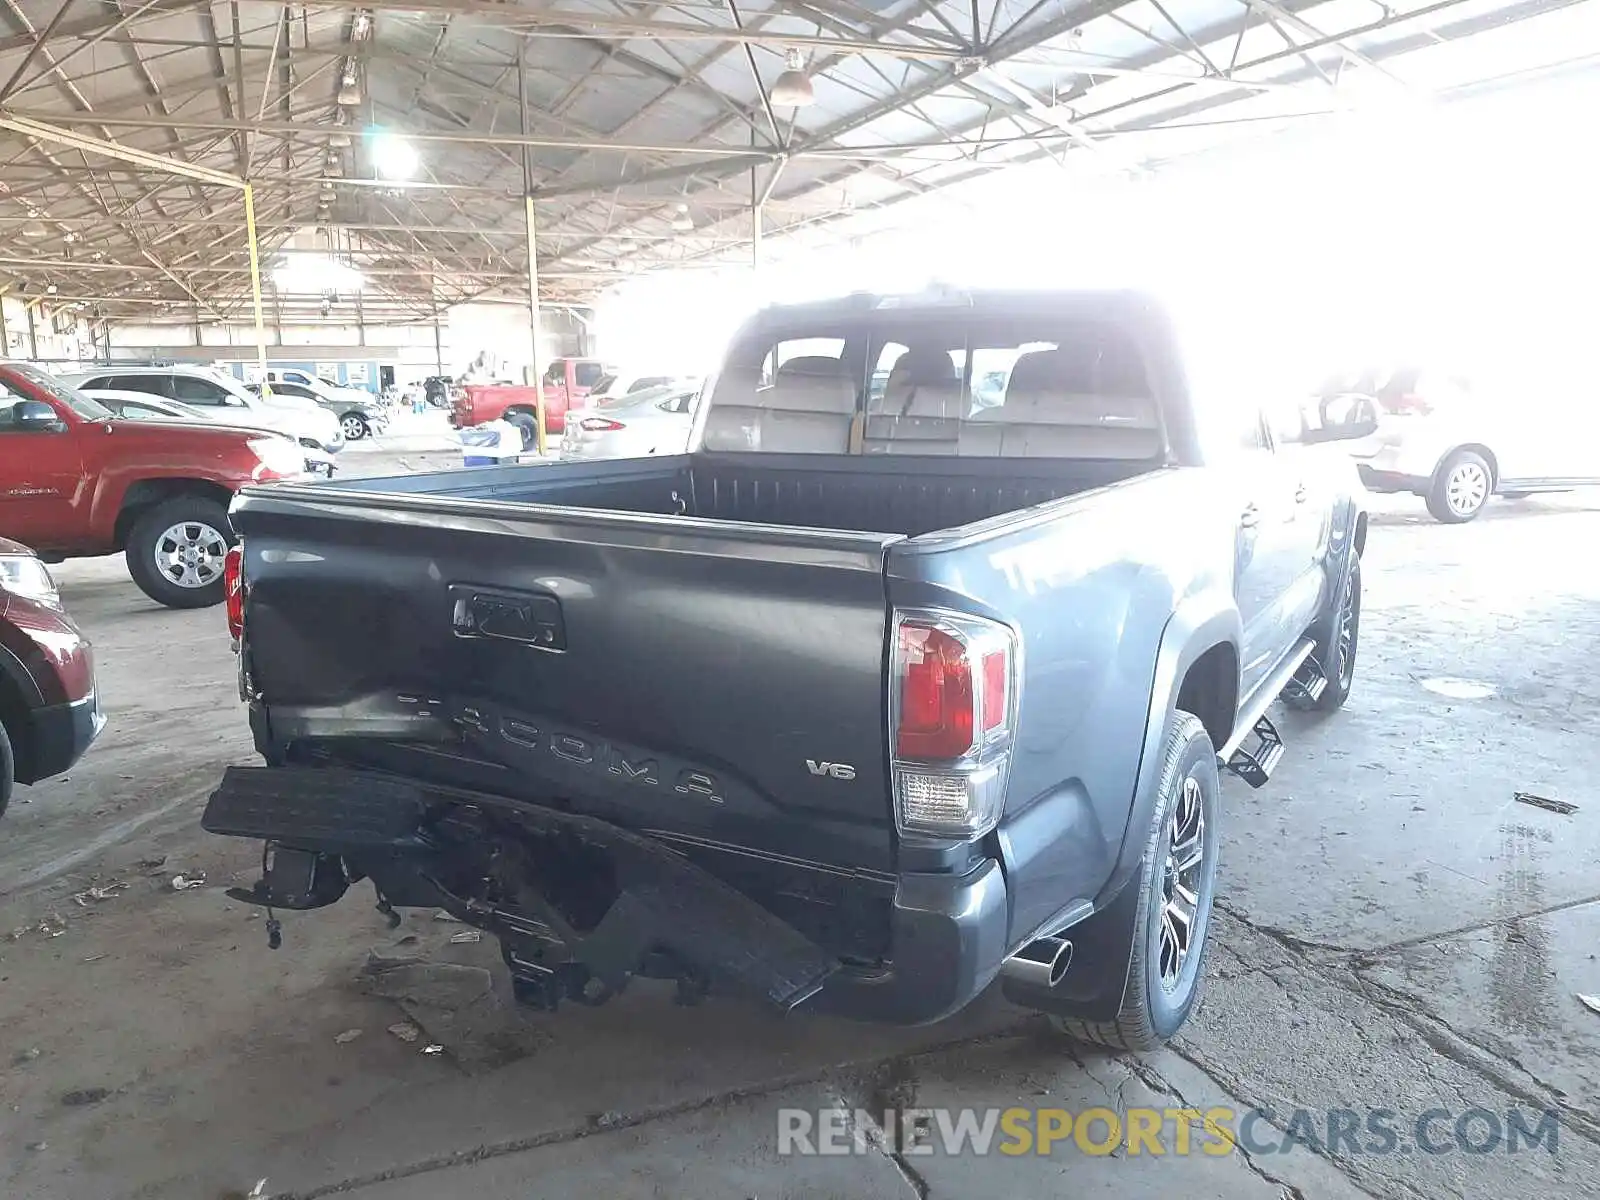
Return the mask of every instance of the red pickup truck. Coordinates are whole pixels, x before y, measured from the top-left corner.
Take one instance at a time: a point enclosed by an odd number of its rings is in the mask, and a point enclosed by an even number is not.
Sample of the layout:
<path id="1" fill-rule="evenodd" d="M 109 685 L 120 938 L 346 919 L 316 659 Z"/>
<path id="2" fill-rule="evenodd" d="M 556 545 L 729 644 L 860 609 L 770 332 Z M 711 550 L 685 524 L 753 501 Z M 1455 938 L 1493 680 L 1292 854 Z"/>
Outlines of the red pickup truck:
<path id="1" fill-rule="evenodd" d="M 524 450 L 536 440 L 538 390 L 531 386 L 504 384 L 468 384 L 457 390 L 449 422 L 460 429 L 504 418 L 522 431 Z M 578 408 L 608 372 L 600 361 L 594 359 L 560 358 L 552 361 L 543 377 L 546 434 L 559 434 L 564 431 L 566 413 L 571 408 Z"/>
<path id="2" fill-rule="evenodd" d="M 0 362 L 0 535 L 29 545 L 48 561 L 126 552 L 129 572 L 137 586 L 158 603 L 181 608 L 209 606 L 223 600 L 224 554 L 234 539 L 227 512 L 234 493 L 245 485 L 303 476 L 305 459 L 294 440 L 274 432 L 218 424 L 125 420 L 70 386 L 29 364 Z"/>

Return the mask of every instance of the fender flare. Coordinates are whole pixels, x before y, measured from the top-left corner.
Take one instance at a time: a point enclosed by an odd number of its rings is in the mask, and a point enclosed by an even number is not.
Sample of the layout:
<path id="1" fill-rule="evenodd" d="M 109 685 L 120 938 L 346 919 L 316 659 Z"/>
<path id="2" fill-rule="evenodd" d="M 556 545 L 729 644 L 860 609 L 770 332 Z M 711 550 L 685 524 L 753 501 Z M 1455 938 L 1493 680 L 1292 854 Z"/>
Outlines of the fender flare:
<path id="1" fill-rule="evenodd" d="M 1230 592 L 1214 590 L 1193 595 L 1180 604 L 1164 628 L 1157 651 L 1151 696 L 1128 823 L 1113 872 L 1096 898 L 1092 914 L 1063 933 L 1074 943 L 1074 960 L 1083 966 L 1069 971 L 1060 985 L 1046 993 L 1004 980 L 1002 989 L 1018 1003 L 1091 1021 L 1112 1021 L 1119 1013 L 1131 963 L 1138 903 L 1137 871 L 1156 804 L 1163 748 L 1182 683 L 1189 669 L 1205 653 L 1220 644 L 1232 644 L 1237 658 L 1243 635 L 1238 610 Z"/>

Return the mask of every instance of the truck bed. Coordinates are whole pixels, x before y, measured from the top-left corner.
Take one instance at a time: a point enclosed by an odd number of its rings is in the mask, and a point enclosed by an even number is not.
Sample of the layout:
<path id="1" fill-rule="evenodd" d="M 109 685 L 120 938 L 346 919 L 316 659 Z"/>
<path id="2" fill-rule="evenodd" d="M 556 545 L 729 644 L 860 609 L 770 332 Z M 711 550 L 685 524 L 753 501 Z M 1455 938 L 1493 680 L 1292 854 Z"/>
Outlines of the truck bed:
<path id="1" fill-rule="evenodd" d="M 490 501 L 643 514 L 671 515 L 796 528 L 916 536 L 983 520 L 1134 477 L 1159 466 L 1151 461 L 943 458 L 918 463 L 898 458 L 759 455 L 743 456 L 681 456 L 609 462 L 495 467 L 390 477 L 345 480 L 318 486 L 344 492 L 380 493 L 417 498 Z"/>

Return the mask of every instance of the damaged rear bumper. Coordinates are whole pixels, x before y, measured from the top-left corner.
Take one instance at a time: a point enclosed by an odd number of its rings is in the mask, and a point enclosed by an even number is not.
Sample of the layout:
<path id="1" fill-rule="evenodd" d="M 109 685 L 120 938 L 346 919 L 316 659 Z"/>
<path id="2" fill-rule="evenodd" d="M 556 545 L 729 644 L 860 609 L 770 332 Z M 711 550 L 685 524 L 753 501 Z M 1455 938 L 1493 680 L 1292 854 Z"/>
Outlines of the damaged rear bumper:
<path id="1" fill-rule="evenodd" d="M 687 970 L 787 1009 L 799 1005 L 850 1017 L 904 1024 L 934 1021 L 961 1009 L 991 983 L 1005 955 L 1008 912 L 1003 872 L 988 858 L 965 875 L 906 874 L 899 877 L 889 918 L 892 961 L 874 970 L 845 964 L 779 918 L 663 844 L 599 820 L 496 797 L 369 772 L 327 768 L 230 768 L 206 807 L 202 824 L 211 833 L 264 840 L 273 849 L 274 868 L 246 899 L 283 908 L 312 908 L 335 902 L 354 879 L 370 878 L 390 905 L 439 907 L 498 936 L 515 982 L 554 1005 L 557 992 L 580 999 L 597 989 L 609 995 L 634 974 L 676 976 L 682 989 Z M 616 891 L 601 915 L 566 928 L 560 906 L 523 892 L 517 903 L 466 894 L 453 880 L 449 828 L 462 813 L 482 811 L 538 837 L 576 838 L 602 852 Z"/>

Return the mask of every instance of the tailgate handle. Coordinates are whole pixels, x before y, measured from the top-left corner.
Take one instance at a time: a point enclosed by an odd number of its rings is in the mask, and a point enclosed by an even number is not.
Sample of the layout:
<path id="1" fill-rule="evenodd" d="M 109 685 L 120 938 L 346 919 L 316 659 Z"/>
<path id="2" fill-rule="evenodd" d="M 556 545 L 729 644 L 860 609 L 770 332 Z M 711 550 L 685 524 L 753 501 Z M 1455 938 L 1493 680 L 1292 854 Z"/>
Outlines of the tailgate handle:
<path id="1" fill-rule="evenodd" d="M 548 650 L 566 650 L 564 623 L 559 603 L 554 596 L 481 589 L 463 585 L 450 585 L 452 606 L 451 625 L 456 636 L 469 638 L 484 637 L 517 642 Z"/>

